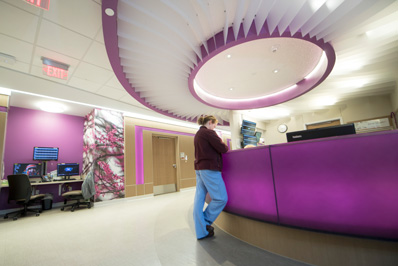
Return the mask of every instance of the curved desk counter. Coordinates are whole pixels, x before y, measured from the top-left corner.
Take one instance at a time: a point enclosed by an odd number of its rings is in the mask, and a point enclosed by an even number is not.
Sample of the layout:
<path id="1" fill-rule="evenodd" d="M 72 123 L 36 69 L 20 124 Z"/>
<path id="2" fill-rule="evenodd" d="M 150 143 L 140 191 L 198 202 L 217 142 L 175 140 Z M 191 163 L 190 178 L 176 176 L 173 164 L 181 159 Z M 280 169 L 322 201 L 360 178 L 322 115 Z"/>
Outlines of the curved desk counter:
<path id="1" fill-rule="evenodd" d="M 398 130 L 385 132 L 338 137 L 282 144 L 232 151 L 223 156 L 224 165 L 223 174 L 229 197 L 225 211 L 234 214 L 266 222 L 293 227 L 373 238 L 398 240 Z"/>

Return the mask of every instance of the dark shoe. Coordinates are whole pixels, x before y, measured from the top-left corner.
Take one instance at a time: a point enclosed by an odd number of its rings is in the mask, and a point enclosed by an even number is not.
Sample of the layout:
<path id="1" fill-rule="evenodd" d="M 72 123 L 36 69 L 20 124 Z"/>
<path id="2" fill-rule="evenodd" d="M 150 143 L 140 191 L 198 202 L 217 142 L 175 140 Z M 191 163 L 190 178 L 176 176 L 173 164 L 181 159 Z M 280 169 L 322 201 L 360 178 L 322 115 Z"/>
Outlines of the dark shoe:
<path id="1" fill-rule="evenodd" d="M 206 230 L 209 232 L 214 232 L 214 227 L 213 227 L 210 225 L 206 225 Z"/>
<path id="2" fill-rule="evenodd" d="M 201 238 L 197 240 L 201 240 L 215 236 L 214 235 L 214 231 L 209 231 L 208 235 L 202 238 Z"/>

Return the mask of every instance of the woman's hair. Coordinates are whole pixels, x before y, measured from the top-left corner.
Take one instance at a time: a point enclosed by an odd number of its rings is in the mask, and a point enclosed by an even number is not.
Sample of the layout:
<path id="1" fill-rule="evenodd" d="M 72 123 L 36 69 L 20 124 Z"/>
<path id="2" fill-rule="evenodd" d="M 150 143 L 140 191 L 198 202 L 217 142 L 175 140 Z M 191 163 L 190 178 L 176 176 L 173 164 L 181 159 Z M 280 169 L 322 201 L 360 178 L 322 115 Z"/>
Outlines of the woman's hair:
<path id="1" fill-rule="evenodd" d="M 209 121 L 210 121 L 214 124 L 215 122 L 217 125 L 218 121 L 217 118 L 215 116 L 211 115 L 207 115 L 203 116 L 203 115 L 199 117 L 197 121 L 198 124 L 203 126 L 204 125 Z"/>

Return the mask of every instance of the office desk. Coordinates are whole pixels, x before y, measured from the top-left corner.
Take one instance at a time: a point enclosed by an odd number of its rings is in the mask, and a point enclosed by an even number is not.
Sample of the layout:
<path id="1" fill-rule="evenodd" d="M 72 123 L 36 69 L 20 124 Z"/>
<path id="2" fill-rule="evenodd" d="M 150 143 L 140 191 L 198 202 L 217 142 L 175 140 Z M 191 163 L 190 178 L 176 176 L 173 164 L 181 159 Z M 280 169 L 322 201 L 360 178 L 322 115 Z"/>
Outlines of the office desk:
<path id="1" fill-rule="evenodd" d="M 32 193 L 37 194 L 41 193 L 45 194 L 48 193 L 54 196 L 52 203 L 63 202 L 63 198 L 61 194 L 68 191 L 66 188 L 66 185 L 70 186 L 74 190 L 81 190 L 81 185 L 83 181 L 81 178 L 77 180 L 56 181 L 50 182 L 43 182 L 31 183 L 33 189 Z M 0 213 L 5 212 L 9 209 L 19 207 L 15 204 L 8 204 L 8 185 L 2 184 L 0 182 Z"/>
<path id="2" fill-rule="evenodd" d="M 38 186 L 45 186 L 54 185 L 58 185 L 59 189 L 58 190 L 58 195 L 61 195 L 62 193 L 62 187 L 64 184 L 77 183 L 81 183 L 84 181 L 81 179 L 78 179 L 74 180 L 64 180 L 60 181 L 44 182 L 32 182 L 31 184 L 33 189 L 32 194 L 38 194 L 40 193 L 35 193 L 37 189 L 35 188 Z M 0 187 L 0 191 L 1 189 L 2 188 L 9 187 L 8 184 L 1 184 Z"/>

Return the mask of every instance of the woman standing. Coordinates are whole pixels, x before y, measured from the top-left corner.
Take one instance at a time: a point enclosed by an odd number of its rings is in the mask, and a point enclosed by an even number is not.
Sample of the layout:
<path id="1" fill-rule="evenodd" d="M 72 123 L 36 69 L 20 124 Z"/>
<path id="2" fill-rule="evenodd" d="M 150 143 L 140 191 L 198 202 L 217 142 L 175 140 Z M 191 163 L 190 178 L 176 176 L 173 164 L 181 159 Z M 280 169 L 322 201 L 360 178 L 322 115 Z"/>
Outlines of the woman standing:
<path id="1" fill-rule="evenodd" d="M 194 138 L 195 154 L 196 189 L 194 204 L 194 220 L 197 239 L 202 239 L 214 236 L 214 229 L 211 225 L 222 211 L 227 202 L 228 198 L 224 182 L 221 175 L 222 167 L 222 158 L 221 154 L 228 152 L 228 147 L 222 141 L 214 130 L 218 121 L 213 115 L 208 116 L 201 116 L 198 120 L 198 124 L 201 126 Z M 203 209 L 207 191 L 212 199 L 204 212 Z"/>

